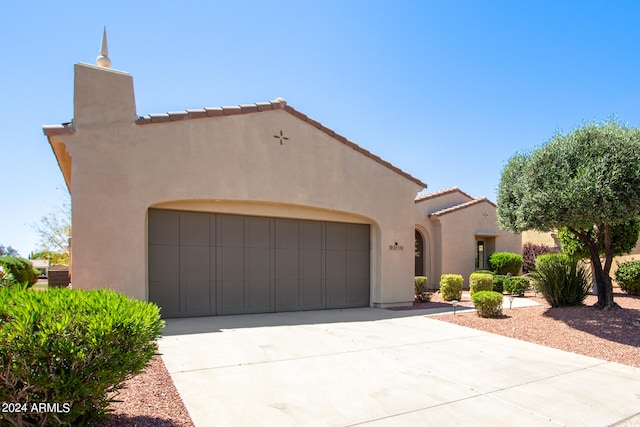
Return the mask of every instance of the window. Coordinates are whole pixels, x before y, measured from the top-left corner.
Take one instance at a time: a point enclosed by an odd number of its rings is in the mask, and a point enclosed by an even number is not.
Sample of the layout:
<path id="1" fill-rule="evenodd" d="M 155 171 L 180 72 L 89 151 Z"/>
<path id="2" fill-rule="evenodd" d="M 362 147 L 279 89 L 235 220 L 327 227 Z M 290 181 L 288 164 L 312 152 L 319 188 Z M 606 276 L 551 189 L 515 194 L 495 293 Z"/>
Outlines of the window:
<path id="1" fill-rule="evenodd" d="M 476 253 L 475 268 L 478 269 L 484 269 L 486 268 L 485 263 L 485 244 L 483 240 L 480 240 L 476 241 Z"/>

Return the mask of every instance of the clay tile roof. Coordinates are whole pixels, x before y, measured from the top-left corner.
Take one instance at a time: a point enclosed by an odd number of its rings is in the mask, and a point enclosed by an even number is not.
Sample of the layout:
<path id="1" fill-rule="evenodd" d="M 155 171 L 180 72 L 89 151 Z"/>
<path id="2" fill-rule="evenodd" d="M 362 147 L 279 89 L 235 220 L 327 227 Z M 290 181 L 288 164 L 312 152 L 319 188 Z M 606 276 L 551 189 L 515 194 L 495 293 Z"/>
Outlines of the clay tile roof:
<path id="1" fill-rule="evenodd" d="M 284 99 L 280 98 L 273 101 L 250 104 L 246 104 L 235 106 L 228 106 L 181 111 L 179 112 L 171 112 L 164 114 L 153 114 L 142 116 L 137 119 L 136 123 L 140 125 L 146 125 L 156 123 L 190 119 L 195 119 L 242 114 L 260 113 L 265 111 L 283 109 L 288 113 L 318 129 L 329 136 L 377 162 L 409 180 L 425 188 L 427 184 L 405 172 L 388 162 L 375 155 L 327 127 L 315 120 L 289 106 Z"/>
<path id="2" fill-rule="evenodd" d="M 433 192 L 425 194 L 418 195 L 415 200 L 416 203 L 442 196 L 457 192 L 467 197 L 471 200 L 475 199 L 468 194 L 459 189 L 458 187 L 454 186 Z"/>
<path id="3" fill-rule="evenodd" d="M 495 207 L 496 205 L 485 197 L 474 199 L 468 202 L 460 204 L 444 209 L 432 213 L 427 216 L 431 217 L 436 217 L 456 211 L 464 209 L 486 201 Z"/>

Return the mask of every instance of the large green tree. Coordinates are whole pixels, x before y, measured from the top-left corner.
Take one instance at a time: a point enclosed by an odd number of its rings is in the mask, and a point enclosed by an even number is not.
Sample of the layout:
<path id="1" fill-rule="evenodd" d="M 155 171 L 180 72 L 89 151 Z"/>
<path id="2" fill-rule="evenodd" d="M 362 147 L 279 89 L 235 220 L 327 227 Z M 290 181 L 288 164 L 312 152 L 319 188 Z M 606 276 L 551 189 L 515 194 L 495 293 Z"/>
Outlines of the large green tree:
<path id="1" fill-rule="evenodd" d="M 592 265 L 598 292 L 598 307 L 611 308 L 615 306 L 610 271 L 616 247 L 613 241 L 612 227 L 627 223 L 637 217 L 640 212 L 640 131 L 635 128 L 629 128 L 614 119 L 600 123 L 586 123 L 569 134 L 557 134 L 547 143 L 525 154 L 517 154 L 510 159 L 503 170 L 498 190 L 497 212 L 499 225 L 503 228 L 516 232 L 535 230 L 544 232 L 568 228 L 587 248 Z"/>

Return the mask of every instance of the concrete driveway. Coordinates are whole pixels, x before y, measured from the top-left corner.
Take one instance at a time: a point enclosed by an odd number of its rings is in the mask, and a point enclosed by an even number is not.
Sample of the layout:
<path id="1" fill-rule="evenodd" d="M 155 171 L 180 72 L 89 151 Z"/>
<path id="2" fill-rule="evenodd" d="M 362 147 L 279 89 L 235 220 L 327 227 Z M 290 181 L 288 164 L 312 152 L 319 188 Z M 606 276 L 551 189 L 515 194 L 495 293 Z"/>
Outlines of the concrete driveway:
<path id="1" fill-rule="evenodd" d="M 355 309 L 178 319 L 170 319 L 159 344 L 164 362 L 196 426 L 400 426 L 415 425 L 438 426 L 610 426 L 623 421 L 628 425 L 636 425 L 631 418 L 640 413 L 640 369 L 549 348 L 439 321 L 436 316 L 424 317 L 425 312 L 362 308 Z"/>

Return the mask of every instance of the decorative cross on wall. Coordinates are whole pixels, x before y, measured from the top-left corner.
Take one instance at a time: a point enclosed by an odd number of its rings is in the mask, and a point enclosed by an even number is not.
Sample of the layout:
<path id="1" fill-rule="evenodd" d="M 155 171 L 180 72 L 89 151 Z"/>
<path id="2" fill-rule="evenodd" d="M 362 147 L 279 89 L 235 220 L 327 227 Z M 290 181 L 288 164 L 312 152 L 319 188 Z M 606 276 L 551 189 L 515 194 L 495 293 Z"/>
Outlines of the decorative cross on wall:
<path id="1" fill-rule="evenodd" d="M 487 214 L 489 213 L 485 212 L 482 214 L 485 220 L 487 220 L 489 215 Z"/>
<path id="2" fill-rule="evenodd" d="M 274 138 L 279 139 L 280 144 L 281 146 L 283 145 L 283 141 L 288 141 L 289 139 L 288 137 L 284 136 L 283 132 L 284 131 L 280 130 L 279 135 L 273 135 Z"/>

